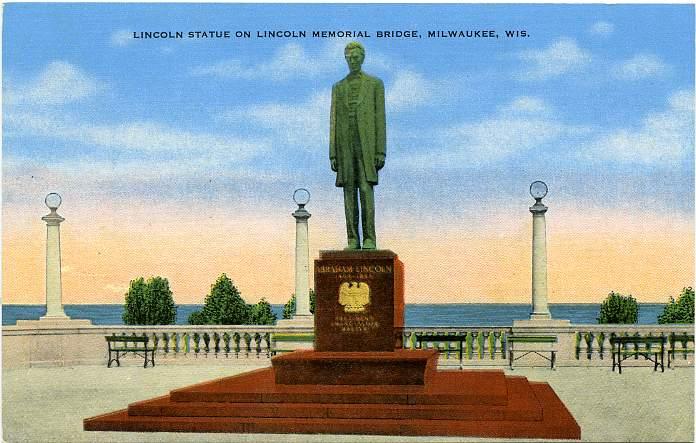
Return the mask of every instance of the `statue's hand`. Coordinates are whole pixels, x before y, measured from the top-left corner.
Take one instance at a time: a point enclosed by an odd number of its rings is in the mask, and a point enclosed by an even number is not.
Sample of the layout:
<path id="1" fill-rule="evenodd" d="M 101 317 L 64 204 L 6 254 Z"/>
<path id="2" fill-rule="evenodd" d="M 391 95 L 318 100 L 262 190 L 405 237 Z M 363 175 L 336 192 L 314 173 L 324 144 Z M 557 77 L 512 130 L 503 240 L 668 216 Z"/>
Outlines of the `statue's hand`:
<path id="1" fill-rule="evenodd" d="M 337 172 L 337 164 L 336 159 L 330 159 L 331 167 L 332 171 Z"/>
<path id="2" fill-rule="evenodd" d="M 385 161 L 385 157 L 380 155 L 377 155 L 375 159 L 375 166 L 376 170 L 380 170 L 384 167 Z"/>

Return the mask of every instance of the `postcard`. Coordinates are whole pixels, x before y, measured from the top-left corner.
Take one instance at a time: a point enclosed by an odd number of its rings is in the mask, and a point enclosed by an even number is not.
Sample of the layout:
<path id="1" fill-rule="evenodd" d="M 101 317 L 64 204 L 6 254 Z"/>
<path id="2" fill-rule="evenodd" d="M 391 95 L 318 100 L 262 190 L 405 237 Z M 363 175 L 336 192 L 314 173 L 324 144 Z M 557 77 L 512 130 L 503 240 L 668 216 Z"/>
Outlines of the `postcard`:
<path id="1" fill-rule="evenodd" d="M 164 276 L 176 305 L 201 305 L 224 273 L 250 306 L 262 300 L 280 309 L 298 289 L 303 292 L 334 276 L 342 304 L 351 334 L 382 323 L 365 311 L 380 295 L 370 279 L 403 268 L 403 294 L 409 326 L 410 306 L 434 306 L 418 313 L 418 327 L 505 326 L 515 304 L 514 320 L 565 319 L 568 341 L 559 340 L 558 371 L 546 378 L 582 428 L 584 439 L 644 440 L 693 438 L 693 370 L 668 369 L 664 378 L 643 367 L 623 371 L 651 392 L 684 380 L 687 392 L 674 393 L 683 409 L 663 412 L 661 433 L 631 432 L 628 425 L 608 434 L 597 429 L 613 424 L 609 412 L 600 419 L 578 413 L 587 400 L 568 401 L 569 392 L 555 379 L 584 365 L 610 372 L 609 330 L 597 330 L 595 309 L 610 294 L 631 295 L 641 307 L 640 334 L 693 334 L 693 328 L 657 325 L 664 306 L 694 285 L 694 5 L 683 4 L 284 4 L 8 3 L 3 6 L 2 181 L 2 298 L 4 317 L 12 305 L 53 306 L 94 305 L 120 319 L 126 293 L 138 277 Z M 503 357 L 502 339 L 492 330 L 458 344 Z M 362 262 L 354 267 L 326 252 L 366 254 L 390 251 L 400 262 Z M 9 334 L 16 326 L 3 323 L 4 373 L 13 359 L 31 358 Z M 16 417 L 2 413 L 7 441 L 42 439 L 40 430 L 22 434 Z M 452 305 L 487 313 L 466 324 Z M 65 431 L 56 438 L 86 440 L 100 433 Z M 309 299 L 301 298 L 296 307 L 309 315 Z M 177 324 L 196 323 L 179 309 Z M 4 392 L 19 395 L 16 385 L 3 384 Z M 335 258 L 313 268 L 322 253 Z M 614 389 L 622 379 L 611 378 L 603 389 Z M 98 361 L 107 351 L 100 334 Z M 569 306 L 560 318 L 555 304 Z M 640 413 L 625 420 L 649 420 Z M 10 380 L 25 380 L 16 371 Z"/>

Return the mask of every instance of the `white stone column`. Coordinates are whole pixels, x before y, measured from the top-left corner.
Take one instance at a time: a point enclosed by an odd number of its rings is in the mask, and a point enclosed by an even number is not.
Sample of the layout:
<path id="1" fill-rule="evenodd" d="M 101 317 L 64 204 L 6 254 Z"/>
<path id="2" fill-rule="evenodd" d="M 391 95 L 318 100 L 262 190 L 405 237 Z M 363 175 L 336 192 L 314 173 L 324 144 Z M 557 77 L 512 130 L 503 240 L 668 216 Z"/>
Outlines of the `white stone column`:
<path id="1" fill-rule="evenodd" d="M 537 320 L 550 319 L 551 315 L 548 306 L 547 279 L 547 263 L 545 214 L 548 209 L 539 198 L 534 205 L 530 207 L 530 211 L 533 217 L 532 264 L 532 312 L 530 316 L 530 320 Z"/>
<path id="2" fill-rule="evenodd" d="M 529 208 L 533 218 L 532 222 L 532 311 L 528 320 L 513 320 L 513 333 L 546 333 L 551 332 L 551 328 L 564 328 L 570 326 L 569 320 L 557 319 L 552 319 L 548 304 L 547 269 L 546 228 L 545 214 L 548 209 L 541 201 L 546 195 L 548 190 L 546 184 L 540 181 L 534 181 L 530 187 L 530 193 L 535 199 L 535 204 Z"/>
<path id="3" fill-rule="evenodd" d="M 305 209 L 305 205 L 309 202 L 310 196 L 309 191 L 303 188 L 295 190 L 293 196 L 293 200 L 297 203 L 298 207 L 292 214 L 296 221 L 295 264 L 295 313 L 292 318 L 278 321 L 276 325 L 285 327 L 310 328 L 314 328 L 314 317 L 310 310 L 309 278 L 310 274 L 309 245 L 308 220 L 312 215 Z M 300 344 L 301 347 L 307 344 Z"/>
<path id="4" fill-rule="evenodd" d="M 292 215 L 296 220 L 296 236 L 295 259 L 295 282 L 296 310 L 295 317 L 311 317 L 310 305 L 309 282 L 309 245 L 308 220 L 312 215 L 304 208 L 304 204 L 299 207 Z"/>
<path id="5" fill-rule="evenodd" d="M 70 318 L 64 313 L 62 302 L 61 261 L 60 238 L 60 225 L 65 219 L 56 212 L 61 203 L 61 199 L 59 195 L 55 193 L 51 193 L 46 196 L 45 203 L 50 208 L 50 213 L 41 219 L 47 223 L 46 254 L 46 305 L 47 309 L 45 317 L 41 317 L 42 320 L 65 319 Z"/>

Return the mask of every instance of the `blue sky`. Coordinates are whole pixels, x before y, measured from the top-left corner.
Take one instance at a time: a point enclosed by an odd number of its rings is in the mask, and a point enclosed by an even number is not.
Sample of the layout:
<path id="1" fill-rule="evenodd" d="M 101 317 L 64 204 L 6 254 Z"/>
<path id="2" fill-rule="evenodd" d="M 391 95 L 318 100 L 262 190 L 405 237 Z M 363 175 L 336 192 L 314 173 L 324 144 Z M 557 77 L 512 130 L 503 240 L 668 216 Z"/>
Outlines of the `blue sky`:
<path id="1" fill-rule="evenodd" d="M 694 81 L 694 9 L 692 5 L 485 5 L 5 4 L 3 29 L 3 197 L 5 214 L 32 219 L 46 193 L 58 189 L 67 201 L 131 202 L 137 204 L 206 205 L 252 211 L 271 217 L 277 207 L 285 217 L 292 190 L 301 186 L 311 190 L 316 223 L 341 224 L 342 198 L 328 165 L 328 113 L 331 85 L 347 73 L 342 52 L 346 39 L 132 39 L 132 31 L 265 30 L 366 30 L 373 38 L 360 39 L 367 51 L 364 70 L 383 79 L 387 92 L 388 154 L 377 191 L 378 227 L 392 233 L 406 219 L 437 224 L 483 223 L 486 210 L 515 207 L 519 217 L 527 217 L 529 183 L 539 178 L 550 184 L 549 203 L 567 209 L 566 216 L 587 211 L 622 211 L 638 218 L 645 211 L 692 222 L 694 207 L 693 107 Z M 427 30 L 497 30 L 498 39 L 427 39 Z M 376 30 L 419 30 L 423 39 L 375 39 Z M 525 29 L 528 38 L 506 38 L 503 31 Z"/>

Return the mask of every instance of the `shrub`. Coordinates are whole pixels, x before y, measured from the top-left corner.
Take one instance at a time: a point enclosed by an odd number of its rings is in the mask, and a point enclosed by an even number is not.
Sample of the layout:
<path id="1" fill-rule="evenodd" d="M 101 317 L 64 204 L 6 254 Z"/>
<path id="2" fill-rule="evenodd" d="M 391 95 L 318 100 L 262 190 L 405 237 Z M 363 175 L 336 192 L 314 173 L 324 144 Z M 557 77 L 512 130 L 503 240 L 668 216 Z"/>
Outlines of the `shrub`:
<path id="1" fill-rule="evenodd" d="M 637 302 L 631 295 L 625 296 L 619 293 L 615 293 L 612 291 L 603 302 L 600 308 L 599 316 L 597 319 L 599 324 L 605 324 L 609 323 L 616 324 L 620 324 L 637 323 L 639 307 Z"/>
<path id="2" fill-rule="evenodd" d="M 265 298 L 261 298 L 261 300 L 255 305 L 251 305 L 251 324 L 264 325 L 271 325 L 275 324 L 277 317 L 275 313 L 273 313 L 271 306 Z"/>
<path id="3" fill-rule="evenodd" d="M 206 296 L 203 309 L 201 314 L 206 324 L 222 324 L 235 325 L 248 324 L 251 316 L 251 310 L 242 298 L 239 292 L 227 275 L 224 272 L 211 287 L 210 293 Z"/>
<path id="4" fill-rule="evenodd" d="M 188 324 L 191 325 L 199 325 L 206 324 L 206 319 L 202 312 L 200 311 L 194 311 L 189 315 L 188 320 Z"/>
<path id="5" fill-rule="evenodd" d="M 694 323 L 694 291 L 692 287 L 683 288 L 683 289 L 676 302 L 673 297 L 670 297 L 670 302 L 665 307 L 662 314 L 658 316 L 658 324 L 675 323 Z"/>
<path id="6" fill-rule="evenodd" d="M 283 312 L 283 319 L 288 319 L 292 318 L 296 311 L 296 300 L 294 292 L 288 302 L 284 305 Z M 313 289 L 310 289 L 309 294 L 310 292 L 310 312 L 313 313 L 315 309 L 316 295 Z"/>
<path id="7" fill-rule="evenodd" d="M 129 289 L 125 296 L 124 311 L 122 315 L 123 322 L 128 325 L 143 324 L 145 305 L 145 294 L 146 286 L 143 276 L 130 281 Z"/>
<path id="8" fill-rule="evenodd" d="M 173 324 L 176 319 L 176 314 L 177 308 L 174 302 L 167 278 L 158 277 L 152 277 L 145 282 L 143 276 L 131 281 L 129 289 L 125 296 L 124 312 L 122 316 L 124 323 L 130 325 L 156 325 Z"/>

